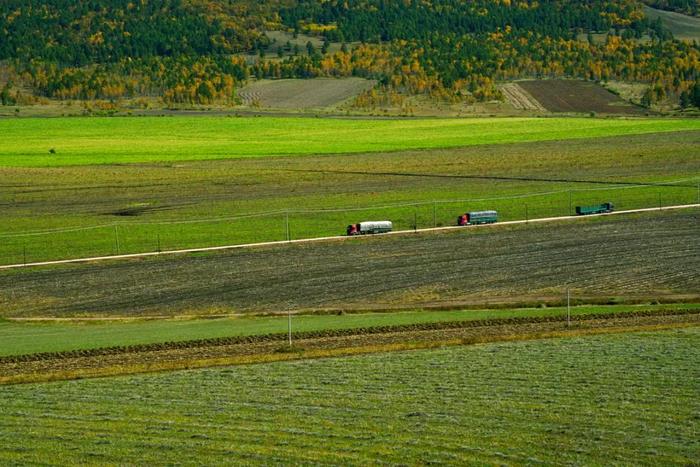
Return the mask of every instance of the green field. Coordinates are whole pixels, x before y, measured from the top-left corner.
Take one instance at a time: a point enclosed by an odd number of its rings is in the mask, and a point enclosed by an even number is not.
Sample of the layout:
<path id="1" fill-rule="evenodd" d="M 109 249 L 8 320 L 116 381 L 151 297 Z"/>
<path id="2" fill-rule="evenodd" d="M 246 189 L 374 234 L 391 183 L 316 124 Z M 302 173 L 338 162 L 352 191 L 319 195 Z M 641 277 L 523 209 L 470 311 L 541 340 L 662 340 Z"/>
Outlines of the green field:
<path id="1" fill-rule="evenodd" d="M 0 265 L 54 259 L 256 242 L 286 239 L 286 220 L 288 212 L 291 239 L 343 234 L 346 225 L 363 220 L 391 219 L 397 229 L 454 225 L 456 216 L 468 210 L 497 209 L 503 220 L 569 215 L 575 205 L 612 201 L 621 209 L 699 202 L 697 185 L 700 180 L 699 131 L 681 131 L 656 134 L 483 145 L 458 148 L 299 157 L 270 157 L 209 161 L 51 167 L 0 167 Z M 163 124 L 179 124 L 179 119 L 87 119 L 86 125 L 142 125 L 145 121 L 164 132 Z M 586 119 L 578 122 L 637 124 L 650 121 Z M 499 120 L 487 134 L 498 128 L 505 140 L 511 120 Z M 234 122 L 238 119 L 212 119 L 203 117 L 190 122 Z M 378 124 L 419 124 L 423 121 L 374 121 Z M 532 120 L 537 125 L 558 125 L 559 119 Z M 367 122 L 318 120 L 323 125 Z M 51 119 L 25 122 L 57 125 Z M 683 121 L 666 120 L 665 125 L 686 125 Z M 448 127 L 460 121 L 442 120 Z M 66 118 L 55 122 L 84 122 Z M 480 119 L 462 125 L 480 125 Z M 678 182 L 668 187 L 656 183 Z M 296 123 L 309 120 L 287 119 Z"/>
<path id="2" fill-rule="evenodd" d="M 700 41 L 700 18 L 690 16 L 670 11 L 666 11 L 652 8 L 645 6 L 644 9 L 646 15 L 653 20 L 660 18 L 662 22 L 673 34 L 676 39 L 691 41 Z"/>
<path id="3" fill-rule="evenodd" d="M 8 119 L 0 120 L 0 165 L 18 167 L 40 167 L 74 165 L 203 160 L 248 157 L 350 153 L 457 147 L 478 145 L 639 134 L 700 129 L 700 120 L 621 119 L 617 120 L 585 119 L 443 119 L 387 120 L 283 118 L 232 118 L 188 117 L 168 118 L 144 117 L 140 118 L 90 118 Z"/>
<path id="4" fill-rule="evenodd" d="M 691 465 L 700 458 L 697 362 L 700 358 L 700 331 L 697 327 L 679 330 L 506 343 L 339 358 L 65 382 L 0 387 L 0 463 L 78 464 L 323 463 L 362 465 L 378 463 L 407 464 L 572 464 Z"/>
<path id="5" fill-rule="evenodd" d="M 288 330 L 287 317 L 276 317 L 242 318 L 123 321 L 20 322 L 0 321 L 0 356 L 89 349 L 108 347 L 238 336 L 282 333 Z M 559 307 L 545 308 L 492 310 L 387 312 L 338 315 L 301 315 L 293 317 L 292 325 L 294 332 L 358 328 L 449 321 L 476 320 L 497 318 L 556 316 L 566 316 L 566 309 Z M 700 304 L 637 305 L 580 306 L 571 308 L 571 316 L 595 313 L 618 313 L 645 310 L 692 309 L 699 308 Z"/>

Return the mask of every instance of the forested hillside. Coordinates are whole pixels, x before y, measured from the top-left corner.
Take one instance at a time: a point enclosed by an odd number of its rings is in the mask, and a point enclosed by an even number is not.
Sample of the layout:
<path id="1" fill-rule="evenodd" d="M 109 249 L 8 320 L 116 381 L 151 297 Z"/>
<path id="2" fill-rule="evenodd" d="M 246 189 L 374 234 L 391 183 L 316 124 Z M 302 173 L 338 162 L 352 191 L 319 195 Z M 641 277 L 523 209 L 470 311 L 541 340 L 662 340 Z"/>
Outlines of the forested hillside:
<path id="1" fill-rule="evenodd" d="M 30 102 L 38 96 L 57 99 L 114 100 L 144 96 L 160 96 L 165 103 L 234 103 L 235 89 L 250 78 L 300 78 L 357 76 L 377 79 L 382 94 L 424 94 L 447 101 L 476 101 L 501 98 L 495 82 L 516 78 L 561 77 L 642 82 L 649 84 L 648 103 L 671 96 L 692 95 L 700 66 L 700 46 L 674 40 L 658 21 L 647 20 L 640 2 L 629 0 L 549 0 L 435 0 L 428 2 L 417 0 L 278 0 L 262 2 L 247 0 L 93 0 L 80 3 L 68 0 L 6 0 L 0 4 L 0 58 L 6 65 L 8 80 L 0 93 L 1 103 Z M 265 31 L 280 29 L 317 36 L 326 42 L 324 47 L 309 46 L 288 55 L 266 53 L 271 45 Z M 344 43 L 332 53 L 328 43 Z M 593 39 L 593 34 L 608 33 L 602 41 Z"/>

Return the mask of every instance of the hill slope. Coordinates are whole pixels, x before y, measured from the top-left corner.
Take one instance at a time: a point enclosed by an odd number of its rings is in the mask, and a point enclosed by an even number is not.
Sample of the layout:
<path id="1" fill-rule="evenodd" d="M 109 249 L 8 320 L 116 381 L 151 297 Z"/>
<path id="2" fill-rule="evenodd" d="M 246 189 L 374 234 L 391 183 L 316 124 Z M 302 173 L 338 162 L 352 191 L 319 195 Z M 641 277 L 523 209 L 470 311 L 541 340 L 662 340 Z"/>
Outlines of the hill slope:
<path id="1" fill-rule="evenodd" d="M 32 0 L 13 0 L 0 4 L 0 61 L 7 61 L 12 85 L 2 87 L 2 104 L 29 103 L 39 97 L 59 99 L 110 100 L 159 95 L 165 104 L 236 104 L 235 90 L 251 77 L 262 78 L 366 77 L 378 80 L 381 91 L 428 95 L 438 100 L 471 102 L 502 98 L 494 81 L 543 76 L 645 81 L 654 84 L 664 96 L 678 94 L 695 84 L 700 54 L 699 46 L 671 41 L 663 26 L 646 18 L 640 4 L 631 0 L 517 2 L 437 0 L 430 3 L 412 0 L 399 3 L 376 0 L 331 1 L 309 0 L 282 0 L 258 3 L 248 0 L 164 0 L 145 2 L 118 0 L 94 0 L 91 4 L 49 0 L 37 5 Z M 265 34 L 270 29 L 284 29 L 322 38 L 322 47 L 309 41 L 306 48 L 277 43 Z M 603 44 L 577 40 L 579 33 L 615 31 Z M 651 42 L 638 40 L 646 35 L 655 39 Z M 338 47 L 340 43 L 354 42 L 354 46 Z M 278 50 L 278 56 L 269 56 L 269 50 Z"/>

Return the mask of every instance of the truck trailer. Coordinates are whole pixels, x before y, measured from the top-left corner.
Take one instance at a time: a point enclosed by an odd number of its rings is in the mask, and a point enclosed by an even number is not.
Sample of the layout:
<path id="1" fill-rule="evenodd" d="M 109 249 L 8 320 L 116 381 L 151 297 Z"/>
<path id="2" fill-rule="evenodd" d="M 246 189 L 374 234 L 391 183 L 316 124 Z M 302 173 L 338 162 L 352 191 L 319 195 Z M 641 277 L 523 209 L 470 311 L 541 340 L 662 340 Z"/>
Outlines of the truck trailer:
<path id="1" fill-rule="evenodd" d="M 468 212 L 458 217 L 457 224 L 461 226 L 483 224 L 487 224 L 494 223 L 498 221 L 498 215 L 497 211 L 491 210 L 486 211 L 482 211 Z"/>
<path id="2" fill-rule="evenodd" d="M 576 206 L 576 215 L 585 215 L 596 214 L 609 213 L 614 210 L 614 205 L 609 202 L 597 205 L 585 206 Z"/>
<path id="3" fill-rule="evenodd" d="M 393 228 L 393 225 L 391 221 L 366 221 L 361 223 L 352 224 L 347 227 L 347 235 L 350 236 L 358 235 L 377 234 L 391 232 Z"/>

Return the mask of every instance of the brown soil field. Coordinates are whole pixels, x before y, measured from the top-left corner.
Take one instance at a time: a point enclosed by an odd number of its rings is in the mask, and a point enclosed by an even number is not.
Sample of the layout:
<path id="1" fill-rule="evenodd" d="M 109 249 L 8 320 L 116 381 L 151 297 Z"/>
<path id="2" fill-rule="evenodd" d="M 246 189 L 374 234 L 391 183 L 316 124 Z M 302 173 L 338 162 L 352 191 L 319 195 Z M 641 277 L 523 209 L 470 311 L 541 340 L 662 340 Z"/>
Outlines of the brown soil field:
<path id="1" fill-rule="evenodd" d="M 332 107 L 356 96 L 363 91 L 370 89 L 375 85 L 375 81 L 360 78 L 328 79 L 319 78 L 311 80 L 296 79 L 274 80 L 263 80 L 250 84 L 239 91 L 239 96 L 245 105 L 255 107 L 279 109 L 307 109 Z"/>
<path id="2" fill-rule="evenodd" d="M 519 110 L 523 110 L 546 111 L 546 109 L 532 96 L 516 83 L 509 83 L 504 85 L 500 88 L 507 101 L 510 102 L 513 107 Z"/>
<path id="3" fill-rule="evenodd" d="M 461 345 L 496 341 L 532 339 L 596 333 L 665 328 L 681 326 L 697 326 L 700 322 L 700 313 L 696 310 L 677 310 L 665 312 L 607 314 L 578 316 L 568 323 L 565 317 L 530 318 L 441 323 L 294 334 L 294 347 L 287 347 L 285 334 L 162 344 L 0 358 L 0 384 L 43 381 L 211 366 L 264 362 L 305 358 L 312 358 L 396 350 L 416 349 L 450 345 Z"/>
<path id="4" fill-rule="evenodd" d="M 640 107 L 625 101 L 616 95 L 597 84 L 589 82 L 576 80 L 534 80 L 530 81 L 521 81 L 516 83 L 548 110 L 552 112 L 581 113 L 594 112 L 604 114 L 639 115 L 645 115 L 647 111 Z"/>
<path id="5" fill-rule="evenodd" d="M 490 228 L 364 239 L 198 254 L 0 272 L 0 309 L 5 317 L 56 316 L 123 316 L 258 312 L 277 312 L 285 310 L 354 310 L 473 306 L 516 302 L 534 304 L 560 299 L 569 286 L 577 300 L 604 301 L 635 297 L 654 299 L 682 298 L 691 301 L 700 297 L 700 211 L 692 209 L 676 212 L 654 212 L 543 225 L 497 226 Z"/>

